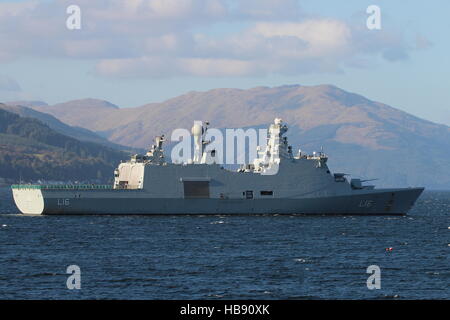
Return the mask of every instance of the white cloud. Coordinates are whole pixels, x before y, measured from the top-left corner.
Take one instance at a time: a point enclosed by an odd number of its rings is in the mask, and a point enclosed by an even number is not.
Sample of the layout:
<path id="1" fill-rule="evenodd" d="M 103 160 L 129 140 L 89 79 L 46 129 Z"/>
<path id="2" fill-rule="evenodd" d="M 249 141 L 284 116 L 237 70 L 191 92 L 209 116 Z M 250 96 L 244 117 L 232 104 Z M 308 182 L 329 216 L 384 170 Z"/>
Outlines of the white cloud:
<path id="1" fill-rule="evenodd" d="M 254 62 L 245 61 L 236 59 L 223 59 L 205 58 L 207 59 L 199 58 L 190 58 L 188 59 L 182 59 L 179 61 L 181 70 L 182 70 L 187 74 L 198 76 L 212 77 L 219 76 L 246 76 L 250 74 L 254 74 L 258 72 L 257 68 Z"/>
<path id="2" fill-rule="evenodd" d="M 4 91 L 15 92 L 21 91 L 21 88 L 19 84 L 12 78 L 8 76 L 4 75 L 0 75 L 0 91 Z"/>
<path id="3" fill-rule="evenodd" d="M 111 77 L 161 77 L 187 75 L 206 77 L 231 76 L 249 76 L 271 74 L 292 74 L 310 72 L 340 72 L 344 66 L 365 66 L 364 60 L 380 57 L 388 61 L 405 60 L 413 49 L 427 47 L 427 40 L 423 36 L 410 46 L 402 34 L 388 30 L 369 32 L 363 24 L 356 26 L 342 20 L 318 17 L 308 17 L 303 13 L 296 0 L 250 0 L 233 2 L 229 0 L 61 0 L 57 1 L 0 2 L 0 63 L 25 56 L 88 59 L 97 61 L 96 71 L 99 75 Z M 82 15 L 82 30 L 70 31 L 65 27 L 66 7 L 72 4 L 80 5 Z M 231 31 L 224 33 L 210 32 L 217 24 L 231 25 Z"/>
<path id="4" fill-rule="evenodd" d="M 38 2 L 36 1 L 29 1 L 27 2 L 23 1 L 21 2 L 6 2 L 0 3 L 0 17 L 19 17 L 23 16 L 23 14 L 27 12 L 31 12 L 33 10 L 38 6 Z"/>
<path id="5" fill-rule="evenodd" d="M 299 1 L 295 0 L 245 0 L 243 1 L 238 1 L 237 6 L 234 12 L 240 19 L 244 19 L 265 20 L 269 21 L 276 20 L 298 20 L 302 14 L 302 10 L 299 6 Z"/>
<path id="6" fill-rule="evenodd" d="M 101 61 L 97 66 L 96 71 L 104 76 L 125 77 L 142 77 L 146 76 L 159 77 L 166 77 L 180 75 L 190 75 L 204 77 L 239 76 L 245 76 L 258 73 L 258 67 L 256 63 L 252 61 L 246 61 L 234 59 L 184 58 L 144 57 L 139 58 L 127 59 L 106 59 Z"/>
<path id="7" fill-rule="evenodd" d="M 428 39 L 422 35 L 420 34 L 416 34 L 415 43 L 415 47 L 420 50 L 425 49 L 427 49 L 433 46 L 433 43 Z"/>
<path id="8" fill-rule="evenodd" d="M 4 102 L 23 99 L 25 97 L 30 97 L 25 93 L 23 92 L 21 87 L 17 81 L 9 76 L 0 74 L 0 102 Z"/>
<path id="9" fill-rule="evenodd" d="M 351 31 L 348 25 L 338 20 L 324 19 L 317 19 L 313 20 L 309 20 L 299 23 L 258 23 L 250 32 L 261 35 L 266 38 L 293 38 L 290 41 L 300 40 L 306 45 L 301 51 L 291 52 L 304 57 L 312 57 L 329 56 L 330 53 L 335 54 L 339 52 L 346 51 L 351 44 Z"/>

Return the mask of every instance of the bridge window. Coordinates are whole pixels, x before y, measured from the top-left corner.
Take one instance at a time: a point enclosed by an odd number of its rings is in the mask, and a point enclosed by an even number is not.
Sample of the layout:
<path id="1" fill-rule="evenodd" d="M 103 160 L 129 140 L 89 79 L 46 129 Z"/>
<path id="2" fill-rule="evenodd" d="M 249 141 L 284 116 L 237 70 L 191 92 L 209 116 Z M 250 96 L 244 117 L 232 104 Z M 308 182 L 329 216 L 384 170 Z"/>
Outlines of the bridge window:
<path id="1" fill-rule="evenodd" d="M 260 191 L 261 196 L 273 196 L 273 191 Z"/>

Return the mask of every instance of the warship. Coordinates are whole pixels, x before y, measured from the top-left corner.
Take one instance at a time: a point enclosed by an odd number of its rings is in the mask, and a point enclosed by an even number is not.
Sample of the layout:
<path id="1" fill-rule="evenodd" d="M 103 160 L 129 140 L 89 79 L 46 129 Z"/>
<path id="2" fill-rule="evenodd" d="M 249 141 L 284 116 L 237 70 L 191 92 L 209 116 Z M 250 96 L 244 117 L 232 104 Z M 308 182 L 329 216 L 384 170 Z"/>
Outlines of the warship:
<path id="1" fill-rule="evenodd" d="M 11 186 L 14 200 L 19 210 L 25 214 L 48 215 L 78 215 L 151 214 L 155 215 L 176 214 L 239 214 L 243 215 L 274 214 L 343 215 L 406 215 L 425 188 L 388 188 L 378 189 L 373 185 L 366 185 L 366 181 L 359 179 L 350 179 L 346 173 L 331 173 L 327 164 L 328 156 L 322 152 L 315 153 L 308 155 L 301 152 L 294 154 L 285 134 L 288 129 L 286 124 L 277 117 L 267 130 L 267 142 L 262 148 L 258 147 L 258 155 L 253 161 L 235 170 L 228 169 L 215 161 L 215 150 L 206 150 L 205 133 L 208 129 L 196 123 L 191 131 L 194 136 L 195 150 L 193 160 L 184 162 L 166 161 L 163 148 L 164 136 L 158 136 L 155 143 L 145 155 L 134 154 L 129 161 L 120 163 L 114 173 L 114 183 L 110 185 L 39 185 L 23 184 Z"/>

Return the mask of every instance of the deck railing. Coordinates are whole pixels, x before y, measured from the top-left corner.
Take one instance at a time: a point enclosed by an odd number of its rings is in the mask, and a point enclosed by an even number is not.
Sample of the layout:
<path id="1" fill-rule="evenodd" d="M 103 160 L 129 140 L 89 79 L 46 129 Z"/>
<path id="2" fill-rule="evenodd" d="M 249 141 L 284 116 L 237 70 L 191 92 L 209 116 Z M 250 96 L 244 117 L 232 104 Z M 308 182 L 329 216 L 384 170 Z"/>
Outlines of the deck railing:
<path id="1" fill-rule="evenodd" d="M 52 189 L 59 190 L 108 190 L 113 189 L 113 186 L 109 185 L 55 185 L 42 185 L 22 184 L 11 185 L 12 190 L 13 189 L 43 189 L 48 190 Z"/>

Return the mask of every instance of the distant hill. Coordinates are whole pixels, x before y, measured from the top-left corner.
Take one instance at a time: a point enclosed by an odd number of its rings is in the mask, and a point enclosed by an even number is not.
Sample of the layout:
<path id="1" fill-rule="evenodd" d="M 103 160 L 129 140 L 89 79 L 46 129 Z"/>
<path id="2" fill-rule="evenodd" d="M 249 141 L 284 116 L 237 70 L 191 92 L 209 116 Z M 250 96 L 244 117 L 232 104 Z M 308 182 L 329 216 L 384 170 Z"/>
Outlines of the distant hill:
<path id="1" fill-rule="evenodd" d="M 101 120 L 103 116 L 115 111 L 120 112 L 119 107 L 113 104 L 103 100 L 93 99 L 81 99 L 53 105 L 31 105 L 29 106 L 38 111 L 48 113 L 53 115 L 60 120 L 67 124 L 80 127 L 89 128 L 89 126 L 84 125 L 80 125 L 80 123 L 95 123 Z"/>
<path id="2" fill-rule="evenodd" d="M 52 106 L 32 106 L 36 110 L 47 112 L 64 122 L 94 131 L 116 143 L 140 147 L 146 147 L 151 144 L 156 134 L 164 133 L 169 136 L 174 128 L 191 128 L 193 120 L 209 120 L 213 127 L 226 128 L 257 126 L 265 126 L 273 121 L 273 117 L 282 117 L 290 126 L 289 137 L 295 151 L 299 146 L 305 151 L 318 151 L 322 145 L 330 156 L 329 164 L 332 169 L 350 173 L 366 178 L 379 178 L 378 185 L 387 186 L 421 186 L 450 189 L 450 127 L 421 119 L 382 103 L 372 101 L 360 95 L 348 92 L 331 85 L 308 86 L 292 85 L 271 88 L 267 87 L 259 87 L 247 90 L 233 89 L 216 89 L 205 92 L 191 92 L 160 103 L 153 103 L 134 108 L 120 108 L 100 100 L 78 100 Z"/>
<path id="3" fill-rule="evenodd" d="M 85 141 L 97 143 L 105 145 L 118 150 L 124 150 L 126 151 L 132 148 L 114 143 L 103 137 L 87 129 L 80 127 L 71 126 L 64 123 L 48 113 L 40 112 L 22 105 L 14 105 L 13 102 L 7 105 L 0 103 L 0 108 L 13 113 L 17 114 L 22 117 L 34 118 L 39 120 L 43 123 L 47 125 L 52 129 L 60 133 L 74 138 L 81 141 Z M 24 103 L 30 106 L 35 106 L 35 104 L 25 102 Z M 41 104 L 37 106 L 44 106 Z"/>
<path id="4" fill-rule="evenodd" d="M 36 119 L 22 117 L 0 108 L 0 177 L 16 181 L 20 179 L 27 181 L 40 179 L 49 180 L 76 180 L 80 181 L 87 180 L 110 181 L 113 176 L 113 171 L 120 161 L 128 158 L 128 154 L 92 142 L 81 142 L 73 138 L 58 133 Z"/>
<path id="5" fill-rule="evenodd" d="M 30 101 L 23 100 L 19 101 L 12 101 L 4 103 L 7 105 L 18 106 L 30 107 L 33 106 L 37 107 L 41 106 L 45 106 L 49 105 L 45 102 L 43 101 Z"/>

